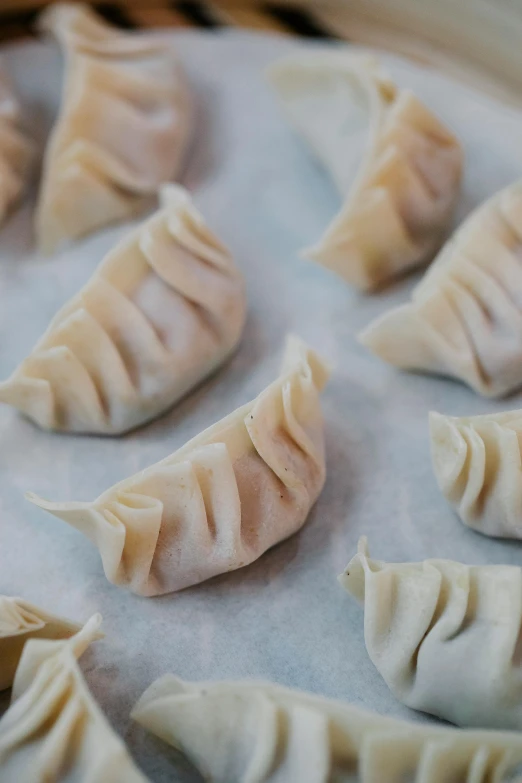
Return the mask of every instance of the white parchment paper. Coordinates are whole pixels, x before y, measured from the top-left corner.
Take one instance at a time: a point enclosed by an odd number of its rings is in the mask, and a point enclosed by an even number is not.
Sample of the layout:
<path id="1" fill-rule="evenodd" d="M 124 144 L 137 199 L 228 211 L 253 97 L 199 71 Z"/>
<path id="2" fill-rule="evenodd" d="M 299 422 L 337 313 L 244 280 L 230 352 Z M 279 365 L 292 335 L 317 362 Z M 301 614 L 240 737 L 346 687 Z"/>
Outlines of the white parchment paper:
<path id="1" fill-rule="evenodd" d="M 297 250 L 314 242 L 340 205 L 332 184 L 282 119 L 262 73 L 268 62 L 302 44 L 291 39 L 236 32 L 215 34 L 173 32 L 198 99 L 198 129 L 184 180 L 211 226 L 232 250 L 247 280 L 250 310 L 241 350 L 226 367 L 162 419 L 122 439 L 75 437 L 42 432 L 7 407 L 0 408 L 0 593 L 16 594 L 80 621 L 101 610 L 107 639 L 96 643 L 81 661 L 88 683 L 117 731 L 125 738 L 137 762 L 154 783 L 200 780 L 177 754 L 130 722 L 129 709 L 156 677 L 170 671 L 186 679 L 258 677 L 348 700 L 382 712 L 426 720 L 398 704 L 372 666 L 364 646 L 362 612 L 335 580 L 355 550 L 359 536 L 366 533 L 374 556 L 395 561 L 447 557 L 470 563 L 522 563 L 521 545 L 488 539 L 465 529 L 440 496 L 431 469 L 427 423 L 430 408 L 459 416 L 522 406 L 520 395 L 501 402 L 484 401 L 466 388 L 447 380 L 399 373 L 368 354 L 354 339 L 355 333 L 386 308 L 406 300 L 414 277 L 370 298 L 356 293 L 326 270 L 298 258 Z M 27 489 L 53 500 L 91 500 L 117 481 L 168 455 L 200 430 L 253 397 L 277 375 L 284 335 L 290 329 L 305 338 L 336 367 L 324 397 L 328 467 L 327 484 L 303 531 L 268 553 L 253 565 L 178 594 L 155 599 L 141 599 L 106 582 L 97 550 L 80 534 L 23 500 Z M 102 256 L 128 228 L 109 229 L 47 260 L 32 250 L 32 202 L 30 198 L 0 232 L 0 377 L 6 377 L 26 355 L 56 310 L 86 281 Z M 410 86 L 458 132 L 466 147 L 467 165 L 459 218 L 494 191 L 522 175 L 522 115 L 434 73 L 389 56 L 383 57 L 400 85 Z M 58 54 L 51 44 L 25 43 L 5 49 L 5 60 L 24 103 L 29 131 L 41 148 L 58 102 L 61 68 Z"/>

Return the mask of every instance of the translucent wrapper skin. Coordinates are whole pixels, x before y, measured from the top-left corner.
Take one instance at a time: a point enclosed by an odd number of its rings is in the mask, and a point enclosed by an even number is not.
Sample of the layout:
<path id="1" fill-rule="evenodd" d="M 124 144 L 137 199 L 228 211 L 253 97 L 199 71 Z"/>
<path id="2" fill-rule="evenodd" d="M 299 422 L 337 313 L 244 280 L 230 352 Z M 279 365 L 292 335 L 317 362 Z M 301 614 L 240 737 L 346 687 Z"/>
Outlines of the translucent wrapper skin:
<path id="1" fill-rule="evenodd" d="M 163 41 L 156 36 L 124 32 L 108 25 L 84 4 L 58 3 L 47 9 L 40 17 L 40 29 L 56 38 L 65 53 L 65 72 L 60 111 L 46 149 L 36 220 L 37 241 L 43 252 L 50 253 L 61 243 L 90 233 L 108 224 L 126 219 L 141 211 L 162 182 L 177 177 L 187 144 L 191 125 L 191 100 L 184 76 L 171 43 Z"/>
<path id="2" fill-rule="evenodd" d="M 359 288 L 372 289 L 410 268 L 430 259 L 443 242 L 452 218 L 462 175 L 463 151 L 454 134 L 423 105 L 411 91 L 397 88 L 373 58 L 334 51 L 300 54 L 285 58 L 269 69 L 269 76 L 291 124 L 305 139 L 331 174 L 345 202 L 316 246 L 306 251 L 305 255 L 331 269 Z"/>
<path id="3" fill-rule="evenodd" d="M 30 640 L 25 647 L 16 675 L 12 693 L 12 704 L 0 721 L 0 780 L 27 783 L 111 783 L 146 783 L 146 779 L 135 766 L 122 741 L 113 731 L 89 692 L 76 661 L 94 639 L 100 638 L 101 615 L 95 615 L 78 633 L 66 641 Z"/>
<path id="4" fill-rule="evenodd" d="M 364 605 L 364 632 L 369 656 L 394 695 L 408 707 L 426 712 L 465 727 L 522 730 L 522 671 L 519 652 L 522 620 L 522 571 L 519 567 L 503 565 L 470 566 L 448 560 L 428 560 L 418 563 L 387 563 L 369 558 L 365 539 L 361 539 L 358 552 L 339 579 L 347 591 Z"/>
<path id="5" fill-rule="evenodd" d="M 475 731 L 412 723 L 372 713 L 357 707 L 267 683 L 239 682 L 186 683 L 168 674 L 151 685 L 134 708 L 132 717 L 147 729 L 186 754 L 207 780 L 213 783 L 359 783 L 440 783 L 444 781 L 465 781 L 469 783 L 508 782 L 521 783 L 522 737 L 519 733 Z"/>
<path id="6" fill-rule="evenodd" d="M 327 370 L 318 357 L 296 338 L 289 338 L 282 375 L 255 399 L 203 432 L 169 457 L 109 489 L 93 502 L 51 503 L 29 495 L 31 501 L 81 531 L 98 546 L 107 579 L 142 595 L 151 596 L 178 590 L 251 563 L 269 548 L 296 532 L 303 524 L 325 481 L 324 432 L 318 392 L 327 380 Z"/>
<path id="7" fill-rule="evenodd" d="M 58 639 L 68 638 L 80 630 L 80 625 L 51 614 L 28 602 L 16 597 L 0 596 L 0 691 L 11 686 L 25 643 L 31 638 Z"/>
<path id="8" fill-rule="evenodd" d="M 243 280 L 227 250 L 209 230 L 184 189 L 176 185 L 165 185 L 162 190 L 162 208 L 121 241 L 106 256 L 88 282 L 56 315 L 38 343 L 9 379 L 0 384 L 0 400 L 17 408 L 42 428 L 81 433 L 120 434 L 143 424 L 168 409 L 200 381 L 221 365 L 237 346 L 244 326 L 246 303 Z"/>
<path id="9" fill-rule="evenodd" d="M 402 369 L 417 370 L 449 376 L 465 382 L 480 394 L 489 397 L 499 397 L 515 390 L 522 384 L 522 268 L 520 262 L 522 255 L 522 182 L 516 182 L 493 196 L 472 213 L 442 250 L 412 294 L 411 302 L 393 309 L 376 320 L 360 336 L 361 342 L 382 359 Z"/>
<path id="10" fill-rule="evenodd" d="M 522 462 L 521 453 L 522 431 L 522 410 L 513 410 L 501 413 L 459 418 L 442 415 L 434 412 L 430 413 L 430 428 L 432 461 L 435 474 L 440 490 L 465 524 L 486 535 L 510 538 L 522 538 Z"/>
<path id="11" fill-rule="evenodd" d="M 30 163 L 33 157 L 33 146 L 22 131 L 20 125 L 20 108 L 7 75 L 0 63 L 0 224 L 4 221 L 11 208 L 19 201 L 25 186 Z"/>

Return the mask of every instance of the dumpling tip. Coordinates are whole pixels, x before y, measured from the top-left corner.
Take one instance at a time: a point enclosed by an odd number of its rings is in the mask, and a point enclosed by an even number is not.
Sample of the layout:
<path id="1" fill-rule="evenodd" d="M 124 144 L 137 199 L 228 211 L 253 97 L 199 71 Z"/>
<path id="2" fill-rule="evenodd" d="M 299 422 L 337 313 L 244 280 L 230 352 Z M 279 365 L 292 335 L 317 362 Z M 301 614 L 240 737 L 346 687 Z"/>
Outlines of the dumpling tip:
<path id="1" fill-rule="evenodd" d="M 35 493 L 31 491 L 26 491 L 24 495 L 25 499 L 37 506 L 43 509 L 49 510 L 54 504 L 40 497 Z"/>
<path id="2" fill-rule="evenodd" d="M 295 334 L 289 333 L 286 338 L 284 353 L 281 370 L 282 374 L 289 372 L 303 362 L 308 365 L 312 374 L 314 384 L 319 392 L 323 389 L 327 382 L 332 372 L 332 367 L 313 349 L 309 347 L 307 343 Z"/>
<path id="3" fill-rule="evenodd" d="M 189 191 L 180 184 L 171 182 L 164 182 L 159 188 L 159 196 L 161 207 L 165 209 L 167 207 L 175 209 L 187 204 L 191 204 L 191 197 Z"/>
<path id="4" fill-rule="evenodd" d="M 468 444 L 452 417 L 446 416 L 432 410 L 429 414 L 429 427 L 433 470 L 439 487 L 443 494 L 447 496 L 452 493 L 461 473 L 466 467 L 468 456 Z"/>
<path id="5" fill-rule="evenodd" d="M 369 558 L 369 549 L 368 540 L 367 536 L 364 535 L 359 537 L 358 544 L 358 554 Z"/>
<path id="6" fill-rule="evenodd" d="M 104 638 L 105 634 L 101 631 L 102 617 L 101 613 L 94 613 L 80 630 L 66 642 L 67 645 L 77 659 L 81 657 L 91 643 Z"/>
<path id="7" fill-rule="evenodd" d="M 369 556 L 368 541 L 366 536 L 359 537 L 357 552 L 348 564 L 342 574 L 338 575 L 338 581 L 345 590 L 361 603 L 364 603 L 365 593 L 365 578 L 364 567 L 366 560 Z"/>
<path id="8" fill-rule="evenodd" d="M 102 613 L 96 612 L 89 619 L 85 624 L 79 633 L 81 635 L 85 638 L 89 638 L 93 641 L 105 638 L 105 633 L 100 629 L 103 621 Z"/>

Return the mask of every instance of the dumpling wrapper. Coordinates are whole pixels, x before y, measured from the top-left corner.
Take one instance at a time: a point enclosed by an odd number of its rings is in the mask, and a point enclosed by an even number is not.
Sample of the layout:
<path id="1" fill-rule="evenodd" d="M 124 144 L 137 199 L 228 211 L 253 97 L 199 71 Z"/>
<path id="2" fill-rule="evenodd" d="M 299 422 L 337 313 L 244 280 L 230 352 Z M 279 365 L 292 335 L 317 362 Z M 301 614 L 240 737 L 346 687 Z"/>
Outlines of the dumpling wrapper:
<path id="1" fill-rule="evenodd" d="M 65 641 L 30 640 L 24 648 L 13 686 L 11 706 L 0 720 L 0 780 L 21 783 L 106 783 L 147 783 L 145 776 L 136 768 L 123 742 L 114 732 L 90 693 L 76 662 L 92 641 L 100 637 L 101 615 L 94 615 L 78 634 Z"/>
<path id="2" fill-rule="evenodd" d="M 410 91 L 398 88 L 380 68 L 377 60 L 369 56 L 357 56 L 341 51 L 307 52 L 282 59 L 269 69 L 269 77 L 291 124 L 305 139 L 332 176 L 344 200 L 343 206 L 315 247 L 305 251 L 304 255 L 331 269 L 349 282 L 362 289 L 372 289 L 416 265 L 430 260 L 445 238 L 452 218 L 462 176 L 463 152 L 457 137 Z"/>
<path id="3" fill-rule="evenodd" d="M 430 431 L 433 468 L 440 490 L 465 524 L 485 535 L 522 539 L 522 461 L 521 454 L 522 432 L 522 410 L 511 410 L 506 412 L 459 418 L 442 415 L 434 412 L 430 414 Z"/>
<path id="4" fill-rule="evenodd" d="M 411 302 L 391 310 L 369 325 L 360 336 L 360 341 L 381 359 L 402 369 L 423 371 L 453 377 L 466 383 L 478 393 L 488 397 L 504 396 L 522 385 L 522 180 L 499 192 L 472 213 L 442 250 L 412 294 Z"/>
<path id="5" fill-rule="evenodd" d="M 0 64 L 0 224 L 4 221 L 8 213 L 20 198 L 25 186 L 30 163 L 33 157 L 33 146 L 22 131 L 20 125 L 20 108 L 7 75 Z"/>
<path id="6" fill-rule="evenodd" d="M 115 222 L 128 219 L 147 207 L 147 198 L 154 195 L 162 182 L 177 178 L 188 141 L 192 119 L 191 101 L 184 75 L 171 42 L 154 35 L 129 32 L 110 26 L 87 6 L 80 3 L 57 3 L 46 9 L 40 17 L 40 28 L 54 36 L 62 46 L 65 56 L 65 74 L 60 111 L 46 149 L 36 219 L 37 241 L 43 252 L 50 253 L 65 240 L 72 240 Z"/>
<path id="7" fill-rule="evenodd" d="M 148 730 L 184 753 L 210 783 L 373 783 L 481 783 L 500 782 L 510 772 L 521 774 L 522 752 L 522 734 L 466 730 L 409 722 L 370 712 L 353 705 L 262 682 L 226 682 L 186 683 L 168 674 L 153 683 L 135 706 L 131 716 Z"/>
<path id="8" fill-rule="evenodd" d="M 57 639 L 67 639 L 79 631 L 81 626 L 65 619 L 51 614 L 36 606 L 20 598 L 0 595 L 0 691 L 11 687 L 17 666 L 21 656 L 26 640 L 34 638 Z"/>
<path id="9" fill-rule="evenodd" d="M 323 487 L 326 475 L 323 424 L 319 394 L 329 375 L 321 360 L 297 338 L 289 338 L 282 375 L 251 402 L 241 407 L 197 436 L 167 458 L 107 490 L 94 502 L 56 503 L 45 501 L 30 493 L 27 499 L 81 531 L 99 548 L 107 579 L 136 593 L 149 596 L 180 590 L 215 576 L 250 564 L 268 549 L 300 529 Z"/>
<path id="10" fill-rule="evenodd" d="M 237 346 L 244 326 L 246 303 L 243 279 L 227 250 L 210 231 L 185 190 L 178 185 L 167 185 L 161 190 L 162 208 L 118 243 L 105 257 L 86 285 L 56 314 L 47 330 L 29 355 L 8 380 L 0 384 L 0 401 L 14 406 L 42 428 L 81 433 L 120 434 L 151 420 L 169 408 L 225 361 Z"/>
<path id="11" fill-rule="evenodd" d="M 522 568 L 505 565 L 486 565 L 470 566 L 449 560 L 432 559 L 417 563 L 388 563 L 370 559 L 365 539 L 361 539 L 358 552 L 339 579 L 347 591 L 364 605 L 364 628 L 366 645 L 370 658 L 394 695 L 408 707 L 426 712 L 462 726 L 514 730 L 522 730 L 522 668 L 519 651 L 522 628 Z"/>

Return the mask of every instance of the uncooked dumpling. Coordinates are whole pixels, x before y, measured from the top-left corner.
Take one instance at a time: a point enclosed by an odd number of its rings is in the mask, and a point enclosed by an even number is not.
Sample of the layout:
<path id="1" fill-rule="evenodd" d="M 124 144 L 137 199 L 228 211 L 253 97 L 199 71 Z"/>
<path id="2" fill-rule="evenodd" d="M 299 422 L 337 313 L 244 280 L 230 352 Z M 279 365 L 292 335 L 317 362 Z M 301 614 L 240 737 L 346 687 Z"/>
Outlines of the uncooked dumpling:
<path id="1" fill-rule="evenodd" d="M 58 639 L 68 638 L 77 632 L 81 626 L 60 617 L 49 614 L 40 608 L 20 598 L 0 596 L 0 691 L 11 686 L 22 651 L 27 640 L 33 638 Z"/>
<path id="2" fill-rule="evenodd" d="M 465 524 L 486 535 L 514 538 L 522 538 L 522 462 L 521 455 L 522 433 L 522 410 L 514 410 L 501 413 L 459 418 L 430 413 L 431 450 L 434 470 L 441 491 Z"/>
<path id="3" fill-rule="evenodd" d="M 0 401 L 14 406 L 43 428 L 86 433 L 118 434 L 138 426 L 164 412 L 225 360 L 236 347 L 243 329 L 246 305 L 243 280 L 229 253 L 209 230 L 184 189 L 169 184 L 162 191 L 162 208 L 124 239 L 107 255 L 84 288 L 59 311 L 31 353 L 8 380 L 0 384 Z"/>
<path id="4" fill-rule="evenodd" d="M 20 109 L 6 74 L 0 65 L 0 223 L 2 223 L 10 209 L 18 200 L 24 188 L 29 165 L 32 155 L 32 146 L 20 129 Z"/>
<path id="5" fill-rule="evenodd" d="M 333 52 L 307 52 L 286 58 L 270 68 L 269 76 L 290 122 L 309 144 L 335 180 L 344 201 L 343 206 L 316 247 L 306 251 L 306 255 L 338 273 L 349 282 L 363 289 L 373 288 L 411 267 L 431 258 L 444 239 L 451 221 L 462 174 L 462 149 L 454 134 L 423 105 L 411 91 L 397 88 L 372 57 Z"/>
<path id="6" fill-rule="evenodd" d="M 117 783 L 146 783 L 146 779 L 135 766 L 128 753 L 122 740 L 115 734 L 88 690 L 76 660 L 99 635 L 101 616 L 95 615 L 76 635 L 66 641 L 31 640 L 26 644 L 17 670 L 12 693 L 12 704 L 0 721 L 0 780 L 12 783 Z"/>
<path id="7" fill-rule="evenodd" d="M 147 729 L 183 752 L 211 783 L 487 783 L 516 780 L 509 773 L 521 774 L 522 754 L 522 733 L 472 731 L 404 721 L 370 712 L 355 706 L 267 683 L 239 682 L 186 683 L 168 674 L 151 685 L 133 710 L 132 717 Z"/>
<path id="8" fill-rule="evenodd" d="M 522 730 L 522 669 L 519 652 L 522 629 L 522 568 L 504 565 L 488 565 L 470 566 L 449 560 L 436 559 L 415 563 L 387 563 L 370 559 L 365 540 L 361 539 L 358 552 L 339 579 L 345 589 L 364 605 L 365 640 L 369 656 L 395 696 L 408 707 L 430 713 L 462 726 Z"/>
<path id="9" fill-rule="evenodd" d="M 191 121 L 190 99 L 184 76 L 171 43 L 156 36 L 124 32 L 107 24 L 84 4 L 59 3 L 48 8 L 40 18 L 40 28 L 57 38 L 65 53 L 65 73 L 60 112 L 46 149 L 36 222 L 38 244 L 44 252 L 50 252 L 63 241 L 77 238 L 116 221 L 127 219 L 145 208 L 148 197 L 155 194 L 160 183 L 177 177 L 188 139 Z"/>
<path id="10" fill-rule="evenodd" d="M 178 590 L 251 563 L 269 548 L 296 532 L 303 524 L 325 481 L 323 423 L 318 394 L 328 376 L 320 359 L 295 337 L 289 339 L 282 375 L 256 398 L 200 434 L 164 460 L 109 489 L 94 502 L 54 503 L 29 495 L 31 501 L 80 530 L 99 547 L 107 579 L 140 594 L 150 596 Z"/>
<path id="11" fill-rule="evenodd" d="M 376 320 L 360 336 L 361 342 L 382 359 L 402 369 L 419 370 L 454 377 L 468 384 L 477 392 L 488 397 L 502 396 L 521 386 L 522 378 L 522 182 L 517 182 L 498 193 L 473 212 L 443 249 L 413 293 L 411 303 L 393 309 Z"/>

